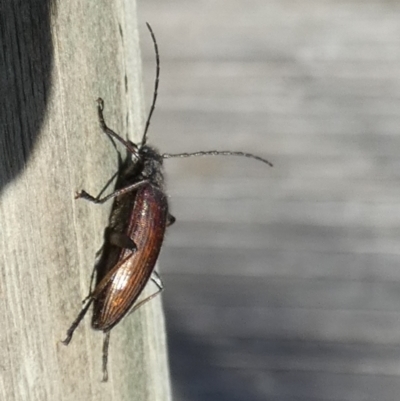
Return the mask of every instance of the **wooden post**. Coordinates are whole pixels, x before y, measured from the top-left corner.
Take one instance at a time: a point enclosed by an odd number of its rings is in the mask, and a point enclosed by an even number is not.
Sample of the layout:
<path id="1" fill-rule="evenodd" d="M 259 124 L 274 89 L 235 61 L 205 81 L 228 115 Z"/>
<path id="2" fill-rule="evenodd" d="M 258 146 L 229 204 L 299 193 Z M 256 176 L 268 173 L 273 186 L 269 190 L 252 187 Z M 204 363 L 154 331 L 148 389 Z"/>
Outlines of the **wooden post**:
<path id="1" fill-rule="evenodd" d="M 101 383 L 101 350 L 103 335 L 91 329 L 89 315 L 76 332 L 68 348 L 60 343 L 67 329 L 81 308 L 81 300 L 86 296 L 96 251 L 100 248 L 111 204 L 96 206 L 83 201 L 74 201 L 74 191 L 84 188 L 91 193 L 97 193 L 117 168 L 117 156 L 109 141 L 100 131 L 96 111 L 96 98 L 104 98 L 107 123 L 117 132 L 134 140 L 140 138 L 144 123 L 144 107 L 142 101 L 141 66 L 135 2 L 131 0 L 55 1 L 51 7 L 44 1 L 35 0 L 27 2 L 2 2 L 0 17 L 0 82 L 1 86 L 0 107 L 0 322 L 0 400 L 83 400 L 152 400 L 170 400 L 170 393 L 163 317 L 159 298 L 127 318 L 111 332 L 108 384 Z M 145 46 L 153 46 L 149 35 L 143 39 Z"/>

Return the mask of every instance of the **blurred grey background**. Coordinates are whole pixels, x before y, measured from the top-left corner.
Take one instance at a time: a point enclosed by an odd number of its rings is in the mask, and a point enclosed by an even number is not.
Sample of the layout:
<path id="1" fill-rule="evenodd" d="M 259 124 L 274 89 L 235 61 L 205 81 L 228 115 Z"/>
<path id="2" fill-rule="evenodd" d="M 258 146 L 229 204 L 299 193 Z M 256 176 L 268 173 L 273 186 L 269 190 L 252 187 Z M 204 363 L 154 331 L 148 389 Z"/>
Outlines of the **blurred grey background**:
<path id="1" fill-rule="evenodd" d="M 150 104 L 154 77 L 154 52 L 144 21 L 151 23 L 158 39 L 161 59 L 161 78 L 159 99 L 150 130 L 149 141 L 165 152 L 225 149 L 253 152 L 272 160 L 274 168 L 243 158 L 199 158 L 166 160 L 168 191 L 176 224 L 169 229 L 159 263 L 166 288 L 163 295 L 167 321 L 171 367 L 175 401 L 250 401 L 273 400 L 319 401 L 400 400 L 400 70 L 400 1 L 266 0 L 227 1 L 219 0 L 140 0 L 139 5 L 146 97 Z"/>

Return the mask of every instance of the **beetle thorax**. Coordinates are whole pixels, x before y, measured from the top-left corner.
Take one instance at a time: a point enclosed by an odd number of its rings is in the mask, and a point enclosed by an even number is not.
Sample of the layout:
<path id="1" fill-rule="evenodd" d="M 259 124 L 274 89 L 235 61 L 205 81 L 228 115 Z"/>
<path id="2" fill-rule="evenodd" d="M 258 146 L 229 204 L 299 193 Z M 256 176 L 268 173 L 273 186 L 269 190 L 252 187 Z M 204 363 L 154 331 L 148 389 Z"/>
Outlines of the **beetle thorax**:
<path id="1" fill-rule="evenodd" d="M 142 162 L 143 167 L 141 173 L 142 179 L 146 179 L 150 181 L 154 185 L 162 189 L 164 180 L 163 169 L 163 159 L 159 152 L 155 148 L 145 145 L 140 149 L 140 157 Z"/>

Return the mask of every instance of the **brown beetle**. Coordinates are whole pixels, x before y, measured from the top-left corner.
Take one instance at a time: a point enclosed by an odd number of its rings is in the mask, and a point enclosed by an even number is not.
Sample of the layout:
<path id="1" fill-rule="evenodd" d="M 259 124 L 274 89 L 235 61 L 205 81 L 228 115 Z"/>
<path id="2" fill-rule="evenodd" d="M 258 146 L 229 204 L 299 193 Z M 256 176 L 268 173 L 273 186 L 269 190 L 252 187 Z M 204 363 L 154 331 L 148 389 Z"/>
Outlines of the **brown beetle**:
<path id="1" fill-rule="evenodd" d="M 108 226 L 105 231 L 104 240 L 101 255 L 93 271 L 90 291 L 83 308 L 67 332 L 67 336 L 63 342 L 66 346 L 71 341 L 73 334 L 93 302 L 92 328 L 103 331 L 105 335 L 103 346 L 103 382 L 108 380 L 107 365 L 110 331 L 123 317 L 132 312 L 161 292 L 163 288 L 162 282 L 154 269 L 162 244 L 166 227 L 174 223 L 175 218 L 169 214 L 167 198 L 164 191 L 163 160 L 168 158 L 210 155 L 228 155 L 250 157 L 272 166 L 270 162 L 265 159 L 248 153 L 227 151 L 203 151 L 192 153 L 170 154 L 161 154 L 154 148 L 146 144 L 146 136 L 157 98 L 160 67 L 158 47 L 154 34 L 149 24 L 147 25 L 153 41 L 156 58 L 156 77 L 152 103 L 141 143 L 136 144 L 124 139 L 106 126 L 103 115 L 104 104 L 102 99 L 98 99 L 98 115 L 101 129 L 110 139 L 116 149 L 115 139 L 126 148 L 127 155 L 123 163 L 118 149 L 119 169 L 98 196 L 94 197 L 82 190 L 75 196 L 96 203 L 103 203 L 110 199 L 114 198 Z M 153 281 L 159 289 L 155 293 L 140 301 L 136 302 L 149 280 Z M 116 176 L 117 179 L 114 192 L 102 198 L 102 194 Z M 92 290 L 93 274 L 96 273 L 96 284 Z"/>
<path id="2" fill-rule="evenodd" d="M 103 116 L 103 100 L 98 98 L 98 111 L 101 127 L 106 134 L 117 139 L 127 147 L 128 155 L 124 162 L 120 164 L 114 193 L 103 198 L 93 197 L 83 190 L 75 198 L 82 198 L 95 203 L 103 203 L 111 198 L 115 198 L 108 225 L 105 232 L 101 256 L 95 267 L 96 283 L 94 290 L 90 292 L 86 304 L 67 332 L 67 336 L 63 343 L 68 345 L 76 328 L 93 302 L 92 328 L 101 330 L 106 334 L 103 347 L 103 381 L 108 381 L 107 362 L 110 331 L 127 313 L 135 310 L 158 294 L 163 288 L 162 282 L 154 269 L 162 244 L 166 226 L 172 224 L 176 219 L 168 213 L 167 197 L 163 189 L 162 156 L 154 149 L 146 145 L 139 147 L 132 143 L 124 140 L 106 126 Z M 158 287 L 158 291 L 135 305 L 134 304 L 150 278 Z"/>

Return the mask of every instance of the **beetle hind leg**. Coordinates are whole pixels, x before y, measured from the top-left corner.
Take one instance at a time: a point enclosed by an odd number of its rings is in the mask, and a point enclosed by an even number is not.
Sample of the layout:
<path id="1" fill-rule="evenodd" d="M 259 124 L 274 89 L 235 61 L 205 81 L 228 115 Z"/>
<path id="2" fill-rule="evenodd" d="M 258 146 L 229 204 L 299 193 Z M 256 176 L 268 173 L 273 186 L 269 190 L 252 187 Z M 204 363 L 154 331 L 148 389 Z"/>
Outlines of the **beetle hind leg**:
<path id="1" fill-rule="evenodd" d="M 67 331 L 67 337 L 61 342 L 65 345 L 68 345 L 70 342 L 72 338 L 74 332 L 86 314 L 93 300 L 94 299 L 89 299 L 87 303 L 87 304 L 80 312 L 77 317 L 73 322 L 70 327 Z"/>
<path id="2" fill-rule="evenodd" d="M 107 382 L 108 380 L 108 371 L 107 367 L 108 363 L 108 354 L 110 338 L 110 333 L 109 331 L 104 333 L 103 350 L 102 361 L 102 365 L 103 375 L 102 382 Z"/>
<path id="3" fill-rule="evenodd" d="M 129 312 L 130 315 L 146 303 L 153 299 L 163 291 L 164 287 L 163 283 L 159 275 L 156 271 L 153 271 L 150 280 L 158 287 L 157 291 L 152 294 L 139 302 L 135 305 L 132 308 Z"/>

